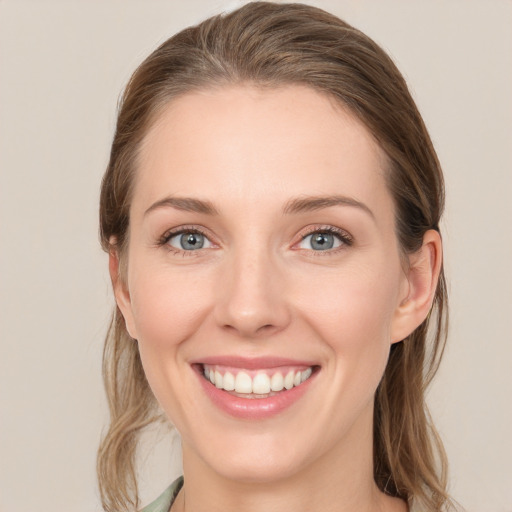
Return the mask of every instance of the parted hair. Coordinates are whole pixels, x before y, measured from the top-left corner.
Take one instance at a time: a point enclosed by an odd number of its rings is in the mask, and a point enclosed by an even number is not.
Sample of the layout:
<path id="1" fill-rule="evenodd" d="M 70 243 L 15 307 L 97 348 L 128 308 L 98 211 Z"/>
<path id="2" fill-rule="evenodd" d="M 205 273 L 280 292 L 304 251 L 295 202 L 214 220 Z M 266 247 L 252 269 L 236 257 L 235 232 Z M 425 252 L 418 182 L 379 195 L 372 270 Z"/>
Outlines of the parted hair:
<path id="1" fill-rule="evenodd" d="M 404 256 L 420 249 L 426 230 L 438 230 L 444 203 L 444 186 L 441 168 L 427 130 L 402 76 L 388 55 L 369 37 L 338 18 L 318 8 L 300 4 L 253 2 L 227 14 L 218 15 L 174 35 L 149 55 L 133 74 L 121 98 L 109 162 L 102 183 L 100 203 L 100 239 L 105 252 L 116 251 L 120 258 L 120 279 L 124 277 L 130 218 L 129 212 L 138 153 L 145 135 L 168 103 L 179 96 L 195 90 L 238 84 L 269 88 L 293 84 L 305 85 L 339 102 L 363 123 L 387 155 L 386 182 L 394 201 L 397 237 Z M 446 458 L 442 444 L 430 418 L 425 400 L 425 391 L 437 370 L 444 348 L 448 320 L 445 276 L 442 269 L 432 308 L 426 320 L 404 340 L 391 346 L 387 367 L 375 395 L 373 440 L 374 478 L 379 488 L 387 494 L 405 499 L 412 510 L 431 512 L 451 509 L 452 503 L 447 493 Z M 104 380 L 110 413 L 110 421 L 99 448 L 97 466 L 99 485 L 104 509 L 109 512 L 134 512 L 139 506 L 136 461 L 136 447 L 144 428 L 162 416 L 145 377 L 136 341 L 129 336 L 120 310 L 116 306 L 105 342 L 103 361 Z"/>

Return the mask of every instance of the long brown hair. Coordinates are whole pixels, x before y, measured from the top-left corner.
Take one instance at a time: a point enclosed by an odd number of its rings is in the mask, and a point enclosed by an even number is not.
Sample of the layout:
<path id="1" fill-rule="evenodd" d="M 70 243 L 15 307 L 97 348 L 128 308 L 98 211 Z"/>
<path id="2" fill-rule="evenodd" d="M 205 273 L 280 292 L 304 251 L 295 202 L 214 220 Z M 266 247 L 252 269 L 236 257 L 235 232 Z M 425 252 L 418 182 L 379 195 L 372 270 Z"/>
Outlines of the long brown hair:
<path id="1" fill-rule="evenodd" d="M 215 16 L 170 38 L 151 54 L 134 73 L 123 95 L 109 162 L 102 184 L 100 210 L 101 243 L 105 251 L 119 251 L 122 264 L 127 241 L 132 186 L 140 145 L 149 128 L 169 101 L 192 90 L 235 83 L 248 83 L 262 87 L 274 87 L 285 84 L 300 84 L 308 86 L 339 101 L 364 123 L 387 155 L 389 164 L 388 185 L 395 202 L 397 235 L 404 254 L 413 252 L 421 246 L 424 233 L 430 229 L 438 230 L 444 203 L 444 190 L 442 172 L 429 135 L 402 76 L 386 53 L 368 37 L 336 17 L 320 9 L 305 5 L 254 2 L 226 15 Z M 445 279 L 441 271 L 431 314 L 408 338 L 392 346 L 388 364 L 375 396 L 374 417 L 374 477 L 379 488 L 390 495 L 402 498 L 412 507 L 428 512 L 447 510 L 452 505 L 446 491 L 446 459 L 441 442 L 430 419 L 424 397 L 426 388 L 436 371 L 443 351 L 447 324 L 447 297 Z M 135 459 L 137 440 L 143 428 L 158 418 L 158 410 L 144 375 L 136 342 L 128 335 L 121 312 L 116 307 L 105 343 L 104 358 L 104 378 L 111 414 L 109 427 L 99 449 L 98 474 L 103 506 L 109 512 L 134 511 L 138 505 Z"/>

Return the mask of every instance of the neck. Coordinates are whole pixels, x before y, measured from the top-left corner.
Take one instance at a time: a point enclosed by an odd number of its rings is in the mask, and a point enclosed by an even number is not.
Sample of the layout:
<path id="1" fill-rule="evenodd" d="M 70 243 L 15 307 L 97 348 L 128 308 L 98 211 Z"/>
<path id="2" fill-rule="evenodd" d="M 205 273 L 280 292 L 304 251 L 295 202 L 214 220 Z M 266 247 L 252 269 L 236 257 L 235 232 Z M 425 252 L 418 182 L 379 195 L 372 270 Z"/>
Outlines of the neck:
<path id="1" fill-rule="evenodd" d="M 183 443 L 184 486 L 172 508 L 172 512 L 262 512 L 281 512 L 288 509 L 298 512 L 406 512 L 407 508 L 403 501 L 384 495 L 377 487 L 373 479 L 372 433 L 371 422 L 366 422 L 366 428 L 363 436 L 358 424 L 354 426 L 357 435 L 353 437 L 349 434 L 345 442 L 328 451 L 309 464 L 305 464 L 303 469 L 277 479 L 253 481 L 241 481 L 215 471 L 202 460 L 187 443 Z"/>

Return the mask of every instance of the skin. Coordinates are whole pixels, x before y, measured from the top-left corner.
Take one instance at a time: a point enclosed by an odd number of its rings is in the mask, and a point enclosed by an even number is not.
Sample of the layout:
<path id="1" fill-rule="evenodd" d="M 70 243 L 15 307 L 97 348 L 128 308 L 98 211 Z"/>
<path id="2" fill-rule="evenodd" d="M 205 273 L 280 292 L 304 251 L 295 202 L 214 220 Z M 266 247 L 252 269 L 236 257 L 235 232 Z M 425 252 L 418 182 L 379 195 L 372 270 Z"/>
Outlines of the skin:
<path id="1" fill-rule="evenodd" d="M 397 243 L 393 202 L 385 183 L 386 157 L 365 127 L 352 115 L 326 97 L 306 87 L 292 86 L 264 90 L 249 86 L 232 86 L 188 94 L 169 103 L 149 132 L 142 147 L 131 206 L 126 275 L 119 277 L 119 254 L 111 252 L 110 268 L 117 300 L 131 336 L 138 341 L 144 369 L 155 396 L 182 436 L 185 483 L 172 511 L 325 511 L 406 510 L 405 502 L 381 494 L 373 481 L 372 430 L 374 393 L 383 374 L 391 344 L 403 339 L 423 321 L 430 308 L 441 262 L 441 243 L 437 232 L 427 231 L 422 249 L 404 261 Z M 321 369 L 305 395 L 281 414 L 261 421 L 234 418 L 219 410 L 204 393 L 190 363 L 202 357 L 219 355 L 280 356 L 317 362 Z M 296 198 L 339 195 L 364 205 L 339 204 L 309 211 L 282 213 L 288 203 Z M 179 236 L 161 244 L 168 230 L 183 227 L 203 230 L 207 237 L 205 248 L 193 251 L 179 250 Z M 352 239 L 326 251 L 314 250 L 307 235 L 331 226 L 342 231 Z M 210 202 L 218 212 L 214 215 L 155 204 L 169 197 L 192 198 Z"/>

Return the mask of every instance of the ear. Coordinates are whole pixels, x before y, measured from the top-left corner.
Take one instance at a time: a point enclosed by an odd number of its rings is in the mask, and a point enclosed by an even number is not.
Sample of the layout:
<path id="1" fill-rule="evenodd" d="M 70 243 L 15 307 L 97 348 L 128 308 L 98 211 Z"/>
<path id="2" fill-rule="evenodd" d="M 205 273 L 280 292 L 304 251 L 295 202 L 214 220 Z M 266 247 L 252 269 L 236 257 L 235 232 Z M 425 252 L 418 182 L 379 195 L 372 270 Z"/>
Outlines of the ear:
<path id="1" fill-rule="evenodd" d="M 137 337 L 132 310 L 132 306 L 129 291 L 125 280 L 125 276 L 121 276 L 120 267 L 119 253 L 115 245 L 111 243 L 111 248 L 109 252 L 109 270 L 115 298 L 118 307 L 124 318 L 127 330 L 129 334 L 132 338 L 137 339 Z"/>
<path id="2" fill-rule="evenodd" d="M 441 238 L 438 232 L 434 230 L 430 230 L 425 233 L 421 248 L 416 252 L 408 256 L 409 262 L 406 270 L 404 291 L 394 316 L 392 325 L 391 342 L 395 343 L 403 340 L 417 328 L 426 318 L 431 308 L 437 286 L 442 263 L 442 245 Z"/>

